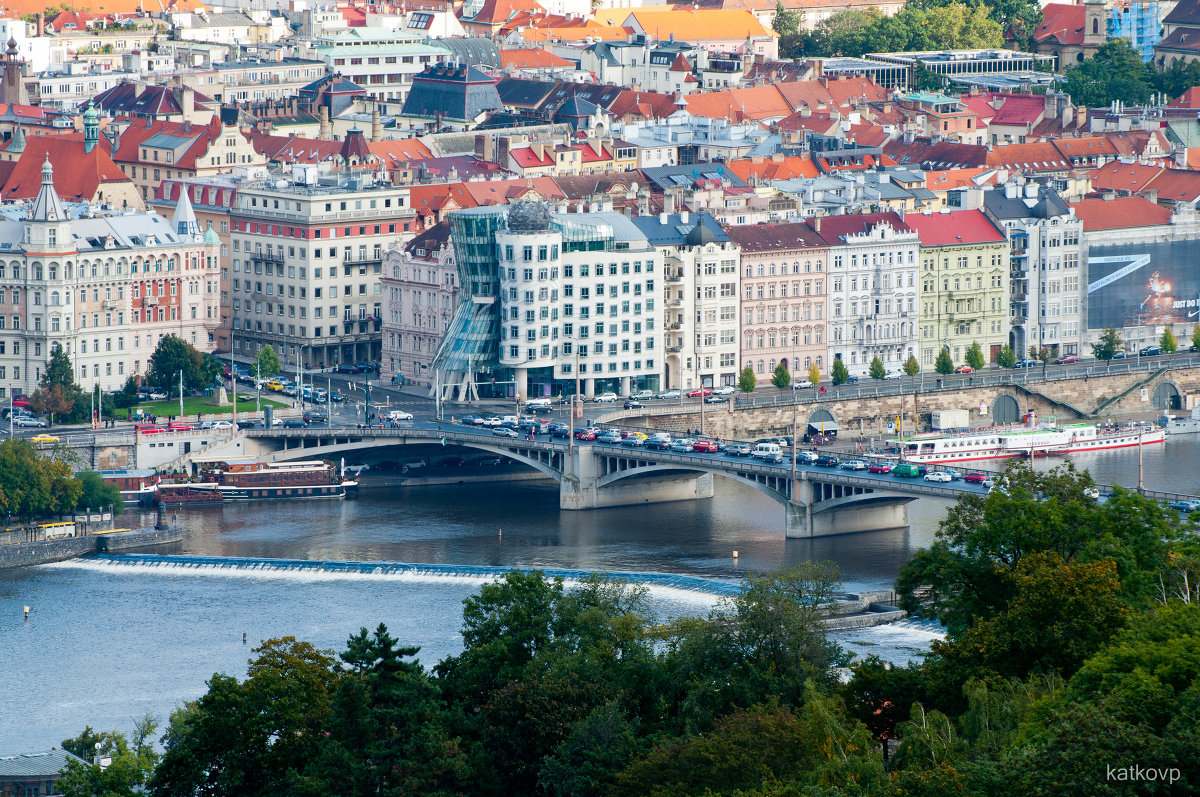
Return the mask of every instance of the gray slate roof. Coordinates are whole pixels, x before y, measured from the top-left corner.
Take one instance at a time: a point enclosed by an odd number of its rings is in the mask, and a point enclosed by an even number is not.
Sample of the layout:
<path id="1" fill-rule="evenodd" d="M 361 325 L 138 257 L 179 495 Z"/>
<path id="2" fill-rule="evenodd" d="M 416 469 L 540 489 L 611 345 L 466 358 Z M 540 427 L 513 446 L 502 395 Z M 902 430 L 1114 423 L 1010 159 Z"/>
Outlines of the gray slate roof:
<path id="1" fill-rule="evenodd" d="M 65 767 L 68 760 L 73 760 L 84 763 L 81 759 L 67 751 L 55 749 L 53 750 L 0 756 L 0 781 L 24 778 L 53 778 Z"/>

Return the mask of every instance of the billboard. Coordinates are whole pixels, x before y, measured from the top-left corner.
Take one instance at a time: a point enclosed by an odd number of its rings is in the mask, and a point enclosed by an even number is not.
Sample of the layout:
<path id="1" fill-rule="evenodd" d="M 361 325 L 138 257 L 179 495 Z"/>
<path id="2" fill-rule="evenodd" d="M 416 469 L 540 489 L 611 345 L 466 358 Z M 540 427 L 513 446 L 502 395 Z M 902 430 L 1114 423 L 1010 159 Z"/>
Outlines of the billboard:
<path id="1" fill-rule="evenodd" d="M 1088 255 L 1088 329 L 1117 328 L 1192 323 L 1200 322 L 1200 240 L 1175 240 L 1113 246 L 1091 246 Z"/>

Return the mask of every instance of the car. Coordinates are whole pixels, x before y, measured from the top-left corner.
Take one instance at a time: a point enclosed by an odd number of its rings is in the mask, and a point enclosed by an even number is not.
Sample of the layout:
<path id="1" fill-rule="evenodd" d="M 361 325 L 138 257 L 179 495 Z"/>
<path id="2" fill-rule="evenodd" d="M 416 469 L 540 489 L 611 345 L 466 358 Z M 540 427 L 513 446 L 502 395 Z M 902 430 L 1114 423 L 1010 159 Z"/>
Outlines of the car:
<path id="1" fill-rule="evenodd" d="M 659 400 L 674 399 L 680 398 L 680 391 L 673 389 L 660 392 L 655 394 L 654 398 Z"/>
<path id="2" fill-rule="evenodd" d="M 884 462 L 874 462 L 869 465 L 868 469 L 869 473 L 887 474 L 891 472 L 893 466 L 892 463 Z"/>
<path id="3" fill-rule="evenodd" d="M 596 436 L 596 443 L 611 444 L 620 444 L 624 438 L 621 435 L 620 431 L 616 430 L 607 430 Z"/>
<path id="4" fill-rule="evenodd" d="M 553 436 L 558 437 L 567 437 L 569 434 L 570 428 L 567 423 L 559 422 L 552 422 L 549 426 L 547 431 Z"/>
<path id="5" fill-rule="evenodd" d="M 969 374 L 974 372 L 974 368 L 968 365 L 962 365 L 954 369 L 954 373 L 961 374 Z"/>
<path id="6" fill-rule="evenodd" d="M 944 471 L 933 471 L 926 473 L 923 477 L 925 481 L 944 483 L 948 483 L 952 481 L 953 477 L 951 473 Z"/>
<path id="7" fill-rule="evenodd" d="M 1023 359 L 1015 362 L 1013 368 L 1029 368 L 1039 366 L 1039 361 L 1035 359 Z"/>
<path id="8" fill-rule="evenodd" d="M 692 447 L 694 451 L 708 453 L 718 453 L 720 449 L 718 445 L 715 441 L 704 439 L 700 439 L 695 442 Z"/>
<path id="9" fill-rule="evenodd" d="M 628 398 L 632 400 L 639 401 L 648 400 L 654 398 L 655 394 L 649 390 L 640 390 L 631 394 Z"/>
<path id="10" fill-rule="evenodd" d="M 778 453 L 774 453 L 760 458 L 760 461 L 764 464 L 772 464 L 779 465 L 784 463 L 784 459 L 782 455 Z"/>
<path id="11" fill-rule="evenodd" d="M 322 412 L 311 412 L 304 415 L 304 419 L 307 424 L 326 424 L 330 421 L 328 415 Z"/>
<path id="12" fill-rule="evenodd" d="M 922 471 L 920 467 L 911 463 L 902 462 L 895 465 L 892 469 L 891 475 L 903 478 L 916 478 L 923 475 Z"/>
<path id="13" fill-rule="evenodd" d="M 860 381 L 860 377 L 853 374 L 849 374 L 843 384 L 851 384 L 856 383 Z"/>
<path id="14" fill-rule="evenodd" d="M 233 424 L 227 420 L 218 420 L 210 422 L 209 428 L 214 430 L 233 429 Z"/>
<path id="15" fill-rule="evenodd" d="M 1200 510 L 1200 501 L 1188 499 L 1175 500 L 1169 504 L 1169 508 L 1187 513 Z"/>
<path id="16" fill-rule="evenodd" d="M 824 467 L 833 468 L 838 466 L 839 460 L 836 456 L 830 455 L 821 455 L 811 463 L 819 467 Z"/>
<path id="17" fill-rule="evenodd" d="M 30 438 L 30 442 L 31 442 L 37 445 L 56 443 L 60 441 L 61 438 L 44 433 Z"/>
<path id="18" fill-rule="evenodd" d="M 502 422 L 502 417 L 495 415 L 484 416 L 478 424 L 487 427 L 499 427 Z"/>
<path id="19" fill-rule="evenodd" d="M 485 457 L 477 460 L 475 464 L 482 466 L 498 466 L 502 464 L 504 458 L 498 457 Z"/>
<path id="20" fill-rule="evenodd" d="M 605 392 L 595 397 L 594 401 L 602 403 L 615 403 L 618 399 L 616 392 Z"/>
<path id="21" fill-rule="evenodd" d="M 623 403 L 623 408 L 627 410 L 632 409 L 641 409 L 645 406 L 640 402 L 636 400 L 631 399 L 627 400 Z"/>
<path id="22" fill-rule="evenodd" d="M 333 390 L 329 395 L 329 399 L 333 402 L 344 402 L 346 397 L 337 390 Z"/>
<path id="23" fill-rule="evenodd" d="M 155 401 L 165 400 L 168 398 L 168 394 L 165 392 L 156 390 L 151 392 L 147 394 L 150 401 Z"/>
<path id="24" fill-rule="evenodd" d="M 646 438 L 635 435 L 630 435 L 621 441 L 622 446 L 631 448 L 638 447 L 644 447 L 646 442 Z"/>
<path id="25" fill-rule="evenodd" d="M 1124 351 L 1118 351 L 1112 355 L 1111 359 L 1115 360 L 1118 359 L 1125 359 L 1129 357 L 1128 353 Z"/>
<path id="26" fill-rule="evenodd" d="M 1156 345 L 1151 345 L 1141 348 L 1139 351 L 1139 355 L 1144 356 L 1155 356 L 1163 354 L 1160 346 Z"/>
<path id="27" fill-rule="evenodd" d="M 687 440 L 678 440 L 670 444 L 670 450 L 677 453 L 689 453 L 693 451 L 694 447 L 691 441 Z"/>
<path id="28" fill-rule="evenodd" d="M 885 373 L 884 380 L 897 380 L 903 378 L 904 374 L 900 372 L 894 371 L 889 371 Z"/>
<path id="29" fill-rule="evenodd" d="M 48 424 L 43 420 L 27 416 L 14 415 L 10 422 L 14 427 L 21 428 L 44 428 Z"/>
<path id="30" fill-rule="evenodd" d="M 670 450 L 672 443 L 669 439 L 660 439 L 650 438 L 645 443 L 645 448 L 648 450 Z"/>
<path id="31" fill-rule="evenodd" d="M 352 364 L 339 364 L 336 369 L 336 373 L 345 374 L 356 374 L 359 372 L 357 367 Z"/>
<path id="32" fill-rule="evenodd" d="M 240 420 L 237 424 L 238 429 L 261 429 L 266 427 L 262 420 L 254 419 L 250 419 L 248 420 Z"/>
<path id="33" fill-rule="evenodd" d="M 442 460 L 439 464 L 442 467 L 460 467 L 465 464 L 465 459 L 458 457 L 450 457 Z"/>
<path id="34" fill-rule="evenodd" d="M 714 395 L 721 395 L 725 396 L 732 395 L 735 391 L 734 387 L 729 385 L 725 385 L 718 387 L 713 390 Z"/>
<path id="35" fill-rule="evenodd" d="M 812 387 L 815 385 L 807 379 L 798 379 L 793 382 L 793 388 L 798 389 L 802 389 Z"/>
<path id="36" fill-rule="evenodd" d="M 492 429 L 492 434 L 495 436 L 499 436 L 512 438 L 516 438 L 519 436 L 517 430 L 503 426 L 498 426 Z"/>
<path id="37" fill-rule="evenodd" d="M 726 397 L 713 395 L 704 398 L 704 403 L 709 404 L 719 404 L 728 403 L 728 399 Z"/>
<path id="38" fill-rule="evenodd" d="M 1075 355 L 1063 355 L 1052 360 L 1053 364 L 1071 364 L 1079 362 L 1079 357 Z"/>
<path id="39" fill-rule="evenodd" d="M 750 456 L 752 450 L 751 447 L 744 444 L 734 444 L 727 447 L 724 453 L 728 456 L 742 457 L 746 457 Z"/>
<path id="40" fill-rule="evenodd" d="M 304 428 L 306 424 L 305 418 L 287 418 L 282 424 L 284 428 Z"/>
<path id="41" fill-rule="evenodd" d="M 583 428 L 575 432 L 575 439 L 583 441 L 596 441 L 600 430 L 593 428 Z"/>
<path id="42" fill-rule="evenodd" d="M 858 471 L 867 470 L 869 466 L 867 463 L 861 460 L 847 460 L 839 463 L 839 468 L 847 470 Z"/>
<path id="43" fill-rule="evenodd" d="M 689 398 L 702 398 L 712 395 L 712 390 L 708 388 L 698 388 L 687 392 L 686 396 Z"/>
<path id="44" fill-rule="evenodd" d="M 820 457 L 816 452 L 803 450 L 795 453 L 795 459 L 797 463 L 814 464 Z"/>
<path id="45" fill-rule="evenodd" d="M 32 410 L 31 404 L 29 399 L 25 397 L 18 397 L 11 399 L 11 405 L 15 408 L 19 408 L 27 410 Z"/>
<path id="46" fill-rule="evenodd" d="M 463 416 L 460 420 L 463 425 L 480 425 L 483 419 L 481 416 L 470 414 Z"/>
<path id="47" fill-rule="evenodd" d="M 412 421 L 414 418 L 413 414 L 408 412 L 397 410 L 393 410 L 388 413 L 387 418 L 392 421 Z"/>
<path id="48" fill-rule="evenodd" d="M 979 471 L 971 471 L 964 474 L 963 479 L 965 482 L 979 484 L 983 484 L 988 480 L 988 476 L 986 473 Z"/>

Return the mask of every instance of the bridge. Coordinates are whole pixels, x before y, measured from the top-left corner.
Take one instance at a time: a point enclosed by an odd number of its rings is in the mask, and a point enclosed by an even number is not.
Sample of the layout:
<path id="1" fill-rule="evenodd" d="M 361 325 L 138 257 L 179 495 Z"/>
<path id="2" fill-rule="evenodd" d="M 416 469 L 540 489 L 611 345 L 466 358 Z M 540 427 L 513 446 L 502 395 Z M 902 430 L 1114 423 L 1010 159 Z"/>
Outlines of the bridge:
<path id="1" fill-rule="evenodd" d="M 429 423 L 407 428 L 325 428 L 246 430 L 244 444 L 238 455 L 252 454 L 280 461 L 315 458 L 333 459 L 386 447 L 455 446 L 498 454 L 538 471 L 559 483 L 561 509 L 578 510 L 713 497 L 714 475 L 746 484 L 777 501 L 784 508 L 787 537 L 804 538 L 907 526 L 906 504 L 924 495 L 952 499 L 965 492 L 985 493 L 985 487 L 960 481 L 943 483 L 804 465 L 774 464 L 717 454 L 656 451 L 614 445 L 547 440 L 512 439 L 458 425 Z M 217 447 L 211 455 L 221 456 Z"/>

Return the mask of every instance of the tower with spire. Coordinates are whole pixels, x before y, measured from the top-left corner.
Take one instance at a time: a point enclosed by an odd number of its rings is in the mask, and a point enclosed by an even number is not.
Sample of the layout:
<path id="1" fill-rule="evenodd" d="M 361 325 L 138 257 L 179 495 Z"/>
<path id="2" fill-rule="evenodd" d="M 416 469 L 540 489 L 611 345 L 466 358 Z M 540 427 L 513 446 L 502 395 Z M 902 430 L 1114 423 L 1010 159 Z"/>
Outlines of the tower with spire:
<path id="1" fill-rule="evenodd" d="M 84 154 L 91 153 L 99 140 L 99 114 L 92 103 L 89 101 L 88 106 L 83 115 L 84 135 Z"/>
<path id="2" fill-rule="evenodd" d="M 38 252 L 66 252 L 73 247 L 70 233 L 71 221 L 56 192 L 53 179 L 53 168 L 48 158 L 43 162 L 41 186 L 33 204 L 26 228 L 26 249 Z"/>
<path id="3" fill-rule="evenodd" d="M 179 196 L 172 219 L 172 225 L 181 240 L 202 241 L 204 233 L 195 215 L 189 196 L 187 184 L 179 184 Z"/>

